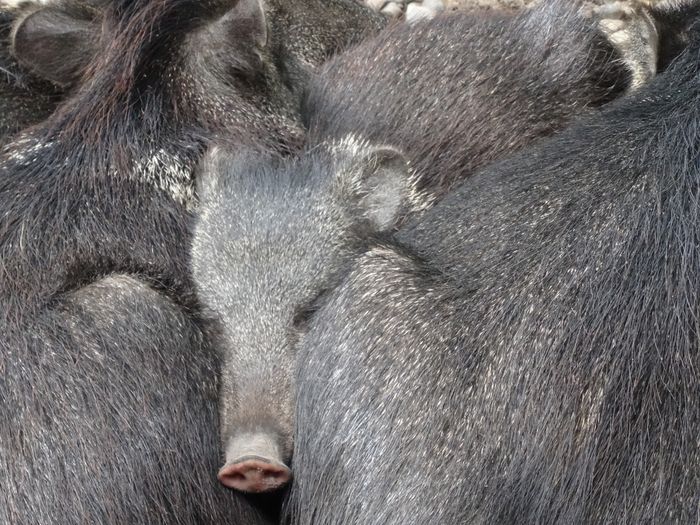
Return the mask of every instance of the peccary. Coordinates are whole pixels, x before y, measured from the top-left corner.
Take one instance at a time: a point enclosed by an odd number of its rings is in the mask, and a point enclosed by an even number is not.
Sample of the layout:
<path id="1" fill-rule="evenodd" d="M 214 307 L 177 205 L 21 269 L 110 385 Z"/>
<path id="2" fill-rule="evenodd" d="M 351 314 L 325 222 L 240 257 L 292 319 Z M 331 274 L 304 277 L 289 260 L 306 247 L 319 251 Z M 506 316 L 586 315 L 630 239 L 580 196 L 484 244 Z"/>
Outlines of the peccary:
<path id="1" fill-rule="evenodd" d="M 580 3 L 548 1 L 516 15 L 501 13 L 452 13 L 410 26 L 398 24 L 329 62 L 312 82 L 305 103 L 305 122 L 310 129 L 311 143 L 341 139 L 350 134 L 364 137 L 372 142 L 400 146 L 422 178 L 421 187 L 442 193 L 484 165 L 555 132 L 574 118 L 618 97 L 624 90 L 642 85 L 659 69 L 663 70 L 683 46 L 688 24 L 698 7 L 689 6 L 683 9 L 648 11 L 618 2 L 591 11 L 592 18 L 583 17 Z"/>
<path id="2" fill-rule="evenodd" d="M 331 280 L 356 248 L 348 236 L 362 244 L 362 234 L 352 235 L 355 211 L 335 209 L 334 202 L 356 192 L 358 196 L 358 215 L 365 209 L 370 213 L 374 202 L 361 199 L 362 188 L 352 180 L 335 179 L 328 174 L 329 164 L 342 174 L 373 171 L 372 163 L 391 164 L 392 150 L 380 150 L 357 163 L 347 144 L 329 149 L 320 147 L 311 155 L 285 161 L 275 156 L 252 154 L 232 158 L 225 150 L 217 149 L 211 152 L 200 176 L 202 208 L 193 243 L 192 256 L 195 279 L 200 297 L 220 322 L 216 342 L 222 352 L 221 431 L 227 462 L 218 475 L 225 485 L 248 492 L 263 492 L 279 488 L 291 478 L 289 463 L 292 454 L 293 382 L 297 338 L 310 312 L 305 309 L 314 299 L 321 284 Z M 343 238 L 343 242 L 334 247 L 335 240 Z M 352 162 L 343 163 L 345 156 Z"/>
<path id="3" fill-rule="evenodd" d="M 268 523 L 248 501 L 215 483 L 214 468 L 218 462 L 216 398 L 217 356 L 209 350 L 192 290 L 187 262 L 192 207 L 196 206 L 192 168 L 211 137 L 222 135 L 287 151 L 301 140 L 297 97 L 309 66 L 383 23 L 381 18 L 351 1 L 303 0 L 265 11 L 257 0 L 115 0 L 105 7 L 97 50 L 74 94 L 44 123 L 21 134 L 0 157 L 0 397 L 0 523 Z M 44 44 L 60 49 L 64 25 L 48 6 L 22 21 L 13 31 L 31 43 L 38 27 Z M 33 45 L 13 47 L 21 64 L 41 64 L 47 53 Z M 312 36 L 298 31 L 313 20 L 318 25 Z"/>
<path id="4" fill-rule="evenodd" d="M 345 170 L 334 157 L 339 144 L 363 143 L 364 134 L 381 147 L 383 136 L 399 147 L 417 145 L 410 155 L 417 176 L 412 193 L 424 208 L 432 196 L 491 159 L 513 151 L 556 129 L 588 105 L 611 99 L 610 85 L 623 84 L 630 74 L 616 66 L 618 59 L 596 28 L 596 23 L 579 17 L 577 6 L 554 2 L 516 18 L 497 17 L 480 26 L 471 26 L 471 18 L 457 15 L 438 19 L 415 29 L 416 41 L 404 29 L 394 28 L 336 60 L 327 72 L 333 81 L 317 80 L 311 96 L 316 115 L 311 122 L 310 159 L 287 165 L 267 156 L 261 165 L 217 149 L 203 168 L 203 205 L 193 245 L 193 265 L 199 296 L 217 325 L 217 346 L 224 357 L 221 403 L 222 441 L 227 456 L 218 478 L 226 485 L 246 492 L 271 491 L 284 485 L 291 478 L 294 349 L 295 317 L 312 300 L 328 270 L 333 275 L 346 267 L 338 261 L 352 258 L 356 236 L 346 233 L 352 223 L 339 211 L 322 209 L 328 192 L 317 189 L 323 176 L 307 177 L 306 172 L 332 173 Z M 378 79 L 366 78 L 367 87 L 351 78 L 361 65 L 360 56 Z M 448 64 L 453 54 L 458 66 L 437 80 L 427 72 L 437 72 L 436 59 Z M 257 171 L 272 172 L 296 173 L 300 182 L 286 182 L 284 176 L 253 176 Z M 356 127 L 360 140 L 344 142 L 339 135 Z M 656 57 L 653 45 L 644 63 L 654 64 Z M 637 22 L 630 18 L 629 33 L 635 35 Z M 422 91 L 429 82 L 437 86 L 429 94 Z M 353 64 L 340 75 L 341 64 Z M 523 69 L 513 70 L 512 64 L 521 62 Z M 446 174 L 435 170 L 452 169 Z"/>
<path id="5" fill-rule="evenodd" d="M 293 486 L 289 504 L 291 523 L 489 523 L 695 523 L 700 515 L 700 355 L 698 351 L 700 270 L 699 164 L 700 144 L 700 27 L 694 26 L 690 48 L 650 85 L 541 144 L 478 173 L 393 239 L 379 239 L 325 296 L 300 345 Z"/>

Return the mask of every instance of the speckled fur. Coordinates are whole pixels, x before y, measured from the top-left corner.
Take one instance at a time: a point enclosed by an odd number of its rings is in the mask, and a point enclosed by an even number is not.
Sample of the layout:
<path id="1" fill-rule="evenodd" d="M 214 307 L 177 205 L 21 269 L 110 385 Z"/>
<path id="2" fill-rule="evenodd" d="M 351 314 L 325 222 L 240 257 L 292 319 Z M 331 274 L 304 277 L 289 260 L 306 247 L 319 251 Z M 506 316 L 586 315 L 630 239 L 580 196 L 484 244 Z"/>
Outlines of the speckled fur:
<path id="1" fill-rule="evenodd" d="M 700 515 L 700 354 L 698 350 L 700 274 L 698 196 L 700 30 L 694 30 L 691 49 L 649 85 L 538 146 L 485 170 L 468 180 L 393 241 L 366 252 L 316 313 L 301 347 L 295 452 L 295 480 L 289 504 L 292 524 L 449 523 L 694 523 Z"/>
<path id="2" fill-rule="evenodd" d="M 321 146 L 299 159 L 283 159 L 256 154 L 237 156 L 216 148 L 202 168 L 202 206 L 195 230 L 192 253 L 192 262 L 198 295 L 218 328 L 217 346 L 223 357 L 222 385 L 220 399 L 222 441 L 224 445 L 242 434 L 264 434 L 277 443 L 283 455 L 278 459 L 288 464 L 292 456 L 293 404 L 296 345 L 303 334 L 305 322 L 320 295 L 342 275 L 356 250 L 361 250 L 373 221 L 379 230 L 392 230 L 401 212 L 421 210 L 426 198 L 415 191 L 415 181 L 398 175 L 377 186 L 367 184 L 375 170 L 403 168 L 399 157 L 395 168 L 390 150 L 374 158 L 367 143 L 348 137 L 340 142 Z"/>
<path id="3" fill-rule="evenodd" d="M 579 17 L 577 7 L 556 2 L 518 18 L 494 17 L 484 19 L 485 26 L 472 26 L 473 18 L 454 15 L 413 29 L 395 28 L 335 60 L 315 81 L 307 108 L 312 131 L 307 156 L 290 163 L 255 154 L 241 158 L 217 148 L 202 170 L 204 200 L 194 239 L 193 262 L 198 293 L 219 326 L 217 345 L 224 358 L 221 398 L 222 438 L 224 445 L 240 434 L 262 432 L 279 442 L 285 463 L 292 459 L 292 402 L 295 383 L 292 376 L 300 331 L 296 325 L 313 309 L 317 297 L 345 272 L 354 257 L 388 230 L 357 229 L 354 221 L 347 222 L 348 196 L 362 197 L 362 204 L 375 209 L 375 222 L 395 227 L 395 214 L 420 212 L 433 203 L 432 194 L 444 189 L 438 174 L 451 181 L 459 180 L 488 161 L 518 149 L 561 126 L 593 101 L 600 103 L 613 97 L 607 78 L 614 59 L 593 22 Z M 368 188 L 357 170 L 366 154 L 383 145 L 390 171 L 410 170 L 410 181 L 394 176 L 375 188 Z M 505 118 L 500 105 L 507 101 L 514 107 L 523 103 L 526 94 L 543 101 L 543 108 L 528 107 Z M 443 79 L 426 74 L 436 70 L 434 62 L 447 63 L 454 55 L 472 66 L 447 70 Z M 493 131 L 485 122 L 467 132 L 462 127 L 476 106 L 481 117 L 493 116 Z M 461 164 L 465 152 L 476 152 L 467 171 L 455 170 L 442 174 L 436 170 Z M 504 55 L 515 63 L 520 57 L 533 67 L 511 71 L 499 65 Z M 363 59 L 376 79 L 352 77 Z M 411 160 L 408 168 L 394 148 L 401 145 Z M 532 35 L 546 32 L 540 47 L 532 44 Z M 428 93 L 415 93 L 429 83 L 438 87 Z M 475 88 L 473 70 L 484 75 Z M 619 80 L 624 83 L 625 71 L 618 69 Z M 355 123 L 359 134 L 340 132 L 352 130 Z M 465 103 L 463 114 L 453 109 Z M 487 76 L 494 69 L 504 75 Z M 488 136 L 501 137 L 485 144 Z M 411 149 L 421 139 L 426 143 Z M 547 64 L 540 63 L 551 52 Z"/>
<path id="4" fill-rule="evenodd" d="M 264 49 L 252 49 L 241 27 L 229 26 L 222 18 L 235 3 L 224 0 L 113 0 L 105 13 L 100 49 L 86 72 L 83 85 L 43 124 L 28 131 L 6 148 L 0 160 L 0 365 L 2 381 L 0 411 L 0 523 L 72 524 L 85 523 L 270 523 L 273 517 L 260 515 L 248 501 L 220 487 L 214 478 L 219 458 L 215 393 L 218 361 L 208 347 L 190 282 L 187 257 L 194 192 L 193 167 L 210 138 L 223 135 L 288 152 L 301 140 L 294 92 L 301 92 L 302 76 L 291 78 L 278 69 L 294 62 L 309 64 L 348 40 L 320 38 L 297 54 L 284 47 L 286 26 L 270 19 L 271 38 Z M 362 21 L 354 3 L 348 6 L 349 21 Z M 324 3 L 300 0 L 298 6 L 322 10 Z M 375 27 L 376 17 L 368 11 L 365 28 Z M 347 24 L 346 35 L 363 32 Z M 336 16 L 345 2 L 335 0 Z M 306 14 L 321 23 L 323 14 Z"/>
<path id="5" fill-rule="evenodd" d="M 580 3 L 565 0 L 544 2 L 537 7 L 515 15 L 493 12 L 484 14 L 453 13 L 411 26 L 398 24 L 329 62 L 311 85 L 305 104 L 305 120 L 310 128 L 311 142 L 339 139 L 349 134 L 365 137 L 372 142 L 391 145 L 405 151 L 423 180 L 423 186 L 442 193 L 484 165 L 556 132 L 577 117 L 587 113 L 620 95 L 629 83 L 630 77 L 621 58 L 599 31 L 596 20 L 586 18 L 579 12 Z M 659 69 L 664 67 L 677 50 L 664 43 L 669 55 Z"/>
<path id="6" fill-rule="evenodd" d="M 393 146 L 391 142 L 368 143 L 362 136 L 385 137 L 381 99 L 359 80 L 357 99 L 348 91 L 349 108 L 366 107 L 355 121 L 364 133 L 341 135 L 351 128 L 342 109 L 325 115 L 327 127 L 312 119 L 312 143 L 303 158 L 287 161 L 254 153 L 239 156 L 218 151 L 204 168 L 207 192 L 194 241 L 193 260 L 198 292 L 220 329 L 217 345 L 225 357 L 222 397 L 222 438 L 254 428 L 280 440 L 288 460 L 292 444 L 288 414 L 298 388 L 293 459 L 294 479 L 286 516 L 294 524 L 455 523 L 575 523 L 604 517 L 623 522 L 626 515 L 643 517 L 693 511 L 687 498 L 677 507 L 664 507 L 664 494 L 646 486 L 653 500 L 621 505 L 643 482 L 615 500 L 603 500 L 618 486 L 607 478 L 618 474 L 603 450 L 598 464 L 592 449 L 572 460 L 567 452 L 583 446 L 606 406 L 601 390 L 584 376 L 557 376 L 556 359 L 548 367 L 538 368 L 538 355 L 549 347 L 547 325 L 527 343 L 508 323 L 519 321 L 521 331 L 550 321 L 554 326 L 571 312 L 556 306 L 567 289 L 551 285 L 558 272 L 542 281 L 517 280 L 520 271 L 542 271 L 540 254 L 547 255 L 551 239 L 525 236 L 532 222 L 544 221 L 540 234 L 583 242 L 579 253 L 595 258 L 584 238 L 595 230 L 595 215 L 571 238 L 566 233 L 566 215 L 550 230 L 553 202 L 527 206 L 512 202 L 496 216 L 483 204 L 476 217 L 466 202 L 480 202 L 471 189 L 494 197 L 491 205 L 498 208 L 502 187 L 477 174 L 481 186 L 468 182 L 422 218 L 416 218 L 415 198 L 404 200 L 389 229 L 380 230 L 357 214 L 357 197 L 415 187 L 417 176 L 427 188 L 441 183 L 435 165 L 455 167 L 467 137 L 445 132 L 443 142 L 433 142 L 430 133 L 443 134 L 441 127 L 405 128 L 403 147 L 428 136 L 432 165 L 407 146 L 408 166 L 392 162 L 384 184 L 362 185 L 363 159 L 375 147 Z M 556 156 L 576 144 L 579 129 L 587 129 L 581 147 L 601 165 L 616 170 L 612 154 L 624 164 L 628 144 L 605 132 L 607 119 L 615 127 L 617 107 L 589 112 L 590 121 L 547 146 L 527 148 L 519 162 L 532 162 L 531 177 L 553 170 L 564 178 L 570 157 Z M 595 69 L 582 73 L 591 49 L 584 38 L 563 37 L 564 42 L 581 44 L 584 55 L 562 57 L 565 72 L 575 69 L 590 87 Z M 581 196 L 574 177 L 563 193 L 569 206 L 583 206 L 587 199 L 602 209 L 619 204 L 614 197 L 600 203 L 594 185 Z M 511 141 L 498 142 L 470 171 L 449 171 L 443 175 L 458 181 L 489 160 L 517 149 Z M 543 185 L 525 183 L 524 197 L 534 199 L 558 187 L 556 179 Z M 582 400 L 574 415 L 556 405 L 557 397 L 572 392 Z M 391 72 L 378 61 L 369 65 L 390 77 L 413 74 L 403 66 Z M 522 115 L 526 130 L 531 112 L 513 114 L 507 129 L 517 130 Z M 481 235 L 473 243 L 478 257 L 462 246 L 466 234 Z M 574 96 L 573 109 L 561 101 L 569 118 L 583 109 Z M 373 43 L 350 53 L 349 57 L 372 55 Z M 549 77 L 566 82 L 556 71 L 557 58 L 551 57 Z M 540 22 L 552 29 L 546 16 L 529 19 L 531 32 Z M 419 222 L 391 237 L 408 216 Z M 507 268 L 516 275 L 512 280 L 489 268 Z M 594 168 L 585 164 L 576 176 L 593 176 Z M 543 390 L 540 384 L 569 387 L 564 392 Z M 551 164 L 541 159 L 548 150 L 560 161 Z M 288 377 L 295 361 L 300 368 L 297 380 Z M 600 171 L 598 183 L 618 180 Z M 531 259 L 519 259 L 517 249 L 530 251 Z M 511 310 L 509 301 L 523 301 L 522 309 Z M 628 104 L 645 103 L 645 91 Z M 520 90 L 513 72 L 507 85 Z M 323 142 L 322 128 L 337 140 Z M 410 121 L 412 103 L 401 109 Z M 595 33 L 579 20 L 585 36 Z M 542 66 L 535 60 L 532 67 L 543 77 Z M 519 73 L 532 80 L 534 74 L 527 68 Z M 382 127 L 375 136 L 368 121 Z M 546 40 L 551 47 L 556 39 L 551 33 Z M 532 437 L 519 443 L 520 432 Z M 521 404 L 534 414 L 518 412 Z M 507 91 L 496 76 L 496 88 Z M 536 110 L 537 118 L 553 118 Z M 566 93 L 580 94 L 580 85 Z M 516 50 L 523 50 L 525 35 Z"/>

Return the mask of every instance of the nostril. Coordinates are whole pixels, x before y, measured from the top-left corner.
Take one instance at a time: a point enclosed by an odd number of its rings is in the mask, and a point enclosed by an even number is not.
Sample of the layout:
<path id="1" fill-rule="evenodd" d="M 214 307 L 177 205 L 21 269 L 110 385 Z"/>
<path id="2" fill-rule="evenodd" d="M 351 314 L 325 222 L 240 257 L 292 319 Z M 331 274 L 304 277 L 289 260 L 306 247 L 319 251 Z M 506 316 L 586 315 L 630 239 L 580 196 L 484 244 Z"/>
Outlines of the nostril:
<path id="1" fill-rule="evenodd" d="M 288 483 L 292 475 L 291 471 L 286 465 L 258 457 L 243 457 L 227 464 L 219 471 L 218 476 L 221 483 L 230 488 L 244 492 L 253 493 L 268 492 L 276 490 Z"/>

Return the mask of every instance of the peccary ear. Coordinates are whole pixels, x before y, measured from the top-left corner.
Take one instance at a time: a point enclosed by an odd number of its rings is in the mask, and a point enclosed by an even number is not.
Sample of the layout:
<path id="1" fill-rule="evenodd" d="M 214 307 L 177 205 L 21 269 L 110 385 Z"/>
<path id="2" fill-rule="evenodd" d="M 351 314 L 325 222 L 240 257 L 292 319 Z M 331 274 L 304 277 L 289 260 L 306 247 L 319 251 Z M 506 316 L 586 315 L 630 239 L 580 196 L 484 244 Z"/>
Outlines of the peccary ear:
<path id="1" fill-rule="evenodd" d="M 240 0 L 217 19 L 211 22 L 198 33 L 193 43 L 193 51 L 206 59 L 215 58 L 243 73 L 254 73 L 262 69 L 263 60 L 261 51 L 266 47 L 268 38 L 267 23 L 262 0 Z"/>
<path id="2" fill-rule="evenodd" d="M 414 186 L 407 160 L 401 152 L 391 147 L 374 147 L 355 160 L 352 169 L 352 185 L 350 189 L 351 208 L 366 220 L 375 231 L 387 231 L 393 229 L 411 208 L 414 191 Z"/>
<path id="3" fill-rule="evenodd" d="M 12 52 L 20 64 L 39 77 L 50 81 L 62 87 L 68 87 L 78 81 L 96 51 L 98 25 L 92 20 L 78 18 L 58 7 L 48 6 L 39 9 L 18 20 L 14 26 L 11 40 Z"/>
<path id="4" fill-rule="evenodd" d="M 234 20 L 233 28 L 237 29 L 237 34 L 241 36 L 243 45 L 246 45 L 245 38 L 249 39 L 248 43 L 252 42 L 257 48 L 265 48 L 268 38 L 267 23 L 262 0 L 239 0 L 236 5 L 229 14 L 233 16 Z"/>

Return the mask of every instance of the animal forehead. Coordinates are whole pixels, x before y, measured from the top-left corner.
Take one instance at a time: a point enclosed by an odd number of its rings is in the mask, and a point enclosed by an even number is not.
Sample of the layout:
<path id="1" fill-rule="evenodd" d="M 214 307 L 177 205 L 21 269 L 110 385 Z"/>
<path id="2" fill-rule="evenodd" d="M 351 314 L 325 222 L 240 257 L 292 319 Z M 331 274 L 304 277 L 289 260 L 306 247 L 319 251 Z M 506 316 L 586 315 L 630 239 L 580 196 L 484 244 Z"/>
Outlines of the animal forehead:
<path id="1" fill-rule="evenodd" d="M 245 188 L 234 189 L 221 196 L 218 208 L 221 215 L 229 216 L 227 221 L 236 237 L 254 237 L 251 241 L 263 242 L 267 239 L 274 239 L 280 237 L 302 238 L 314 234 L 320 234 L 330 229 L 342 218 L 342 214 L 326 184 L 318 184 L 308 178 L 292 181 L 287 180 L 269 181 L 263 181 L 250 177 L 244 184 Z"/>
<path id="2" fill-rule="evenodd" d="M 213 292 L 214 302 L 242 320 L 249 319 L 257 323 L 263 322 L 256 317 L 262 312 L 271 315 L 287 317 L 298 304 L 302 303 L 312 296 L 315 289 L 320 288 L 330 265 L 323 262 L 325 258 L 332 257 L 328 253 L 318 252 L 317 256 L 311 254 L 305 245 L 297 245 L 290 250 L 279 249 L 274 253 L 263 251 L 242 253 L 237 250 L 238 256 L 219 269 L 215 279 L 208 279 L 208 285 L 215 284 Z"/>
<path id="3" fill-rule="evenodd" d="M 233 256 L 232 262 L 239 265 L 252 264 L 259 268 L 276 267 L 297 267 L 302 264 L 308 265 L 317 259 L 323 259 L 325 254 L 332 250 L 336 238 L 342 236 L 339 225 L 324 213 L 287 216 L 283 214 L 274 216 L 255 213 L 256 220 L 248 224 L 243 221 L 233 228 L 234 234 L 226 241 Z"/>
<path id="4" fill-rule="evenodd" d="M 287 220 L 284 216 L 270 217 L 258 210 L 259 226 L 246 225 L 235 220 L 231 221 L 231 235 L 221 235 L 221 229 L 210 242 L 209 249 L 201 250 L 203 262 L 221 278 L 226 280 L 223 284 L 231 295 L 255 302 L 277 296 L 276 303 L 303 292 L 331 269 L 342 252 L 343 235 L 342 226 L 325 216 L 320 221 L 312 220 L 305 221 L 297 216 Z"/>

